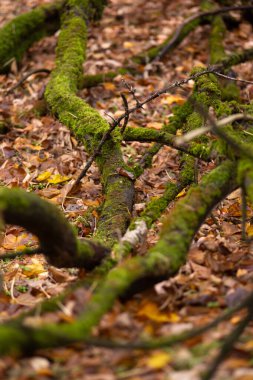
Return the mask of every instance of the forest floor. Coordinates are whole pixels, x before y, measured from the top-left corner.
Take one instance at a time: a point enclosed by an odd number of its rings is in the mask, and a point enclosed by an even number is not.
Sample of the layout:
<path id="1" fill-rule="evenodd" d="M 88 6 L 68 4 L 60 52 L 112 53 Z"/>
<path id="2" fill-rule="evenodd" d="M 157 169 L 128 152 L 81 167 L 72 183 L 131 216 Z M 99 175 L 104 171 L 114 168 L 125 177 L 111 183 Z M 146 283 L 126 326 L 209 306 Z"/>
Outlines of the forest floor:
<path id="1" fill-rule="evenodd" d="M 112 311 L 106 314 L 94 334 L 107 339 L 128 339 L 133 341 L 138 338 L 167 336 L 210 322 L 227 307 L 235 305 L 253 290 L 253 245 L 241 241 L 241 199 L 239 191 L 234 191 L 208 218 L 193 241 L 187 263 L 174 278 L 159 284 L 124 303 L 117 302 Z M 94 209 L 92 225 L 87 225 L 83 216 L 88 207 L 100 205 L 103 201 L 98 169 L 94 164 L 83 181 L 78 193 L 71 197 L 67 195 L 69 181 L 78 176 L 87 156 L 68 129 L 49 115 L 39 117 L 32 113 L 32 109 L 42 95 L 48 79 L 47 74 L 35 74 L 11 94 L 5 94 L 30 69 L 43 68 L 52 69 L 55 64 L 55 51 L 57 35 L 44 39 L 33 45 L 25 56 L 19 69 L 14 63 L 9 76 L 0 75 L 0 118 L 10 118 L 14 127 L 0 139 L 0 180 L 2 185 L 12 187 L 17 186 L 36 193 L 59 206 L 68 218 L 78 229 L 80 236 L 86 236 L 95 230 L 98 215 Z M 197 380 L 201 371 L 206 368 L 219 347 L 219 343 L 241 319 L 243 314 L 222 323 L 214 330 L 173 348 L 144 352 L 140 350 L 129 351 L 104 349 L 79 345 L 37 352 L 36 356 L 21 359 L 5 358 L 0 360 L 0 378 L 11 380 L 51 379 L 124 380 Z M 170 2 L 165 0 L 158 2 L 139 0 L 111 0 L 101 21 L 90 29 L 87 60 L 84 66 L 85 73 L 93 74 L 117 69 L 130 57 L 164 40 L 188 17 L 199 12 L 198 0 Z M 58 269 L 48 265 L 41 255 L 30 258 L 21 258 L 13 260 L 1 260 L 1 269 L 4 273 L 4 290 L 0 295 L 0 320 L 5 321 L 45 299 L 60 293 L 78 278 L 85 276 L 82 271 Z M 157 67 L 143 66 L 143 76 L 135 78 L 128 75 L 123 77 L 136 88 L 136 95 L 141 98 L 173 81 L 185 78 L 194 66 L 208 64 L 208 26 L 202 26 L 193 31 L 176 50 Z M 165 146 L 153 159 L 153 165 L 136 182 L 137 198 L 134 214 L 138 215 L 148 200 L 163 193 L 166 181 L 176 179 L 179 169 L 177 152 Z M 173 107 L 185 101 L 193 86 L 191 82 L 185 86 L 161 97 L 131 117 L 129 125 L 160 129 L 173 113 Z M 230 379 L 241 380 L 253 379 L 253 325 L 247 329 L 230 356 L 221 367 L 215 379 L 220 380 Z M 83 90 L 78 94 L 105 116 L 105 112 L 118 117 L 124 111 L 120 94 L 126 90 L 122 84 L 122 79 L 119 75 L 114 80 L 88 90 Z M 39 325 L 43 321 L 52 322 L 71 321 L 82 307 L 92 290 L 77 289 L 67 300 L 65 304 L 59 304 L 59 311 L 40 317 L 39 308 L 36 316 L 27 318 L 27 324 Z M 25 246 L 33 246 L 37 244 L 36 238 L 19 227 L 9 226 L 2 238 L 0 253 L 20 250 Z M 228 53 L 240 48 L 252 48 L 252 26 L 244 20 L 237 29 L 228 33 L 224 43 Z M 32 7 L 47 2 L 39 0 L 2 0 L 0 6 L 0 25 Z M 126 158 L 138 161 L 150 144 L 126 143 L 123 150 Z M 235 68 L 241 79 L 253 80 L 253 63 L 248 62 Z M 249 102 L 253 95 L 253 85 L 240 84 L 241 95 L 245 102 Z M 157 241 L 161 220 L 149 231 L 148 242 L 149 247 Z M 248 206 L 247 234 L 253 237 L 253 227 L 250 223 L 253 214 L 253 210 Z M 214 165 L 199 163 L 199 177 Z M 147 247 L 140 247 L 139 254 L 143 253 Z M 179 198 L 185 195 L 181 191 Z"/>

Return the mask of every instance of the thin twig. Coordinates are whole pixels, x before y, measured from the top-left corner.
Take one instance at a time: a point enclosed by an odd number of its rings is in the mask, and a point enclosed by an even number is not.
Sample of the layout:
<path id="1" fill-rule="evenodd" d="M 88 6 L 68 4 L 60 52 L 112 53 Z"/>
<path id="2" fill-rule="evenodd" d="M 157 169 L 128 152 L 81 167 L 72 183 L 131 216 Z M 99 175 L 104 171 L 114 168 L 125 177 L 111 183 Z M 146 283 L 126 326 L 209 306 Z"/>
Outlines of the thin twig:
<path id="1" fill-rule="evenodd" d="M 242 334 L 245 329 L 253 317 L 253 309 L 252 307 L 248 309 L 248 312 L 246 316 L 238 325 L 228 336 L 225 340 L 222 346 L 220 351 L 216 357 L 211 364 L 207 372 L 202 376 L 202 380 L 211 380 L 215 374 L 219 366 L 229 354 L 233 348 L 233 347 L 235 343 Z"/>
<path id="2" fill-rule="evenodd" d="M 212 73 L 216 75 L 220 74 L 216 71 L 215 72 L 216 67 L 214 66 L 207 69 L 192 75 L 186 78 L 179 81 L 176 81 L 160 90 L 153 92 L 152 94 L 142 101 L 138 101 L 135 106 L 131 108 L 126 112 L 124 112 L 121 116 L 114 120 L 112 124 L 110 124 L 110 128 L 105 132 L 98 146 L 90 158 L 87 162 L 84 168 L 78 177 L 74 185 L 77 186 L 86 174 L 91 165 L 95 159 L 100 153 L 102 147 L 104 143 L 109 137 L 116 127 L 120 125 L 121 121 L 125 119 L 128 114 L 128 118 L 132 113 L 141 108 L 146 104 L 150 102 L 173 89 L 181 86 L 188 83 L 189 81 L 194 80 L 204 75 Z M 236 81 L 240 79 L 228 77 L 227 79 L 230 79 Z"/>
<path id="3" fill-rule="evenodd" d="M 233 138 L 222 130 L 217 124 L 215 119 L 206 110 L 202 105 L 202 104 L 198 103 L 195 101 L 193 101 L 195 107 L 200 114 L 201 115 L 207 120 L 211 126 L 211 130 L 219 137 L 221 138 L 236 151 L 241 153 L 242 155 L 247 157 L 253 160 L 253 150 L 247 145 L 248 146 L 243 145 L 245 144 L 239 143 Z"/>
<path id="4" fill-rule="evenodd" d="M 230 318 L 237 312 L 252 305 L 253 301 L 253 291 L 239 304 L 230 309 L 227 310 L 221 315 L 209 323 L 203 326 L 178 334 L 173 335 L 169 337 L 159 339 L 159 338 L 151 340 L 135 342 L 124 342 L 110 341 L 104 340 L 97 338 L 90 338 L 85 340 L 85 344 L 92 345 L 100 347 L 112 348 L 129 349 L 143 349 L 150 350 L 158 348 L 169 347 L 193 338 L 202 334 L 217 326 L 222 322 Z"/>
<path id="5" fill-rule="evenodd" d="M 11 93 L 23 83 L 24 83 L 27 78 L 34 74 L 41 73 L 46 73 L 48 74 L 52 71 L 50 70 L 45 68 L 42 68 L 38 69 L 34 69 L 30 71 L 26 74 L 12 87 L 8 90 L 6 91 L 6 95 L 9 95 Z"/>
<path id="6" fill-rule="evenodd" d="M 124 85 L 129 91 L 136 103 L 138 105 L 140 104 L 140 100 L 138 98 L 135 93 L 136 93 L 136 89 L 134 89 L 134 87 L 129 84 L 125 79 L 122 79 L 122 81 Z"/>
<path id="7" fill-rule="evenodd" d="M 253 84 L 253 81 L 246 80 L 238 78 L 234 78 L 230 76 L 220 73 L 216 71 L 214 71 L 214 73 L 216 76 L 224 78 L 230 80 L 243 83 L 249 84 Z"/>
<path id="8" fill-rule="evenodd" d="M 129 118 L 129 109 L 127 100 L 124 94 L 121 94 L 122 99 L 124 104 L 125 112 L 126 116 L 124 120 L 124 123 L 121 129 L 121 134 L 123 135 L 127 126 Z"/>
<path id="9" fill-rule="evenodd" d="M 200 136 L 205 134 L 210 131 L 211 131 L 212 127 L 210 126 L 204 126 L 190 131 L 182 136 L 176 137 L 175 142 L 180 145 L 186 143 L 187 143 Z M 221 119 L 216 121 L 217 128 L 218 127 L 223 127 L 234 122 L 235 121 L 243 119 L 246 120 L 253 120 L 253 116 L 240 113 L 236 114 L 234 114 Z"/>

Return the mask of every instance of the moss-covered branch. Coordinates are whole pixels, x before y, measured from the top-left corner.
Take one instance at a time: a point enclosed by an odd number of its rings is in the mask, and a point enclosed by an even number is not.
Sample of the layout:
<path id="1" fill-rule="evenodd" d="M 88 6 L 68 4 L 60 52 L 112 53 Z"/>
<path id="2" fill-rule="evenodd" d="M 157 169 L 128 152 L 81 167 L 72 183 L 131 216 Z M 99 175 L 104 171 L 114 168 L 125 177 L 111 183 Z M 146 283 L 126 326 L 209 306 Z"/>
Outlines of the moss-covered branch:
<path id="1" fill-rule="evenodd" d="M 139 127 L 133 128 L 129 127 L 125 129 L 124 138 L 127 141 L 151 142 L 158 142 L 176 149 L 185 153 L 187 153 L 195 157 L 203 159 L 208 161 L 210 158 L 210 149 L 203 144 L 197 144 L 193 143 L 180 145 L 177 145 L 175 141 L 175 136 L 165 132 L 153 129 L 146 129 Z"/>
<path id="2" fill-rule="evenodd" d="M 87 30 L 85 21 L 90 14 L 93 4 L 89 1 L 84 0 L 82 1 L 69 1 L 67 9 L 63 16 L 61 32 L 59 36 L 57 51 L 56 69 L 52 72 L 52 76 L 45 93 L 46 100 L 54 113 L 58 116 L 59 120 L 70 128 L 78 139 L 83 142 L 88 152 L 92 154 L 98 145 L 103 135 L 109 128 L 107 121 L 101 117 L 99 113 L 78 97 L 76 95 L 77 89 L 82 80 L 82 64 L 85 58 L 86 48 Z M 132 207 L 134 190 L 132 180 L 119 174 L 119 169 L 126 167 L 123 160 L 120 148 L 121 136 L 119 132 L 114 132 L 113 136 L 108 139 L 103 146 L 101 153 L 96 160 L 102 174 L 102 180 L 105 196 L 105 200 L 98 226 L 96 234 L 97 239 L 111 246 L 118 237 L 118 233 L 124 234 L 130 219 L 130 214 Z"/>
<path id="3" fill-rule="evenodd" d="M 60 22 L 59 14 L 64 4 L 65 0 L 56 0 L 55 2 L 37 7 L 31 11 L 18 16 L 8 23 L 2 28 L 0 30 L 0 72 L 7 71 L 11 63 L 14 59 L 18 62 L 22 59 L 23 55 L 30 46 L 36 41 L 47 35 L 53 34 L 59 28 Z"/>
<path id="4" fill-rule="evenodd" d="M 4 223 L 20 225 L 36 235 L 39 239 L 41 250 L 47 258 L 50 264 L 60 267 L 75 267 L 91 269 L 98 265 L 105 256 L 109 253 L 108 249 L 97 243 L 84 239 L 78 241 L 73 229 L 64 216 L 54 205 L 47 202 L 34 194 L 26 192 L 20 189 L 14 189 L 0 188 L 0 209 L 3 221 Z"/>
<path id="5" fill-rule="evenodd" d="M 192 189 L 183 200 L 179 201 L 173 212 L 169 216 L 164 225 L 159 241 L 148 253 L 146 257 L 137 257 L 124 261 L 121 265 L 110 271 L 106 278 L 100 285 L 85 307 L 85 311 L 74 323 L 58 325 L 48 325 L 34 329 L 16 322 L 10 322 L 0 326 L 0 339 L 6 343 L 0 346 L 0 355 L 13 354 L 28 354 L 39 348 L 54 347 L 76 341 L 82 341 L 90 335 L 93 327 L 97 324 L 106 311 L 111 308 L 116 298 L 125 294 L 129 291 L 139 291 L 144 286 L 175 274 L 180 267 L 185 262 L 187 251 L 195 233 L 213 207 L 230 192 L 236 187 L 234 175 L 235 163 L 227 161 L 207 175 L 205 177 L 200 185 Z"/>
<path id="6" fill-rule="evenodd" d="M 195 30 L 197 26 L 206 24 L 212 22 L 213 17 L 219 14 L 226 13 L 232 10 L 237 11 L 242 11 L 246 9 L 250 9 L 253 7 L 249 5 L 250 6 L 235 6 L 229 7 L 203 12 L 197 15 L 194 15 L 185 20 L 185 22 L 170 36 L 161 44 L 158 46 L 150 49 L 132 58 L 133 61 L 139 64 L 145 64 L 154 60 L 158 60 L 163 58 L 167 54 L 171 52 L 188 36 L 191 31 Z"/>

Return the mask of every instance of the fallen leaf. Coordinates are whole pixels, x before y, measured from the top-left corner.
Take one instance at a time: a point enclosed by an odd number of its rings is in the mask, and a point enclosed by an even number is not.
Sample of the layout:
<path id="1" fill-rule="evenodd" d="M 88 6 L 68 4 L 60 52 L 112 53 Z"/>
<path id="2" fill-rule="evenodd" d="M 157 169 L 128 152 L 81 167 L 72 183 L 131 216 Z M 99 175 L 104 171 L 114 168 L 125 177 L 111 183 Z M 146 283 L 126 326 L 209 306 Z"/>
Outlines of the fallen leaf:
<path id="1" fill-rule="evenodd" d="M 116 88 L 115 84 L 114 84 L 110 82 L 106 82 L 102 84 L 104 85 L 103 86 L 105 90 L 114 91 Z"/>
<path id="2" fill-rule="evenodd" d="M 152 355 L 147 358 L 146 363 L 147 366 L 153 369 L 160 369 L 165 367 L 171 360 L 171 355 L 168 353 L 164 351 L 160 351 L 152 354 Z"/>
<path id="3" fill-rule="evenodd" d="M 58 184 L 70 180 L 70 177 L 66 176 L 63 176 L 59 174 L 57 174 L 53 175 L 49 180 L 48 178 L 48 183 L 54 184 Z"/>
<path id="4" fill-rule="evenodd" d="M 183 197 L 186 193 L 186 188 L 184 188 L 181 192 L 177 194 L 176 198 L 178 198 Z"/>
<path id="5" fill-rule="evenodd" d="M 27 265 L 22 268 L 22 271 L 24 275 L 30 278 L 32 277 L 36 277 L 40 274 L 44 272 L 46 272 L 46 270 L 39 260 L 35 259 L 31 259 L 31 261 L 32 263 Z"/>
<path id="6" fill-rule="evenodd" d="M 164 96 L 161 101 L 162 104 L 170 105 L 174 103 L 178 104 L 182 105 L 181 104 L 185 103 L 185 98 L 184 98 L 179 95 L 166 95 L 168 96 Z"/>
<path id="7" fill-rule="evenodd" d="M 50 171 L 46 171 L 44 172 L 43 172 L 35 179 L 39 182 L 41 182 L 46 180 L 50 177 L 52 173 Z"/>
<path id="8" fill-rule="evenodd" d="M 145 302 L 143 306 L 141 308 L 136 314 L 140 317 L 144 317 L 159 323 L 166 323 L 164 322 L 171 323 L 179 322 L 180 318 L 176 313 L 167 313 L 161 312 L 156 304 L 151 302 Z"/>

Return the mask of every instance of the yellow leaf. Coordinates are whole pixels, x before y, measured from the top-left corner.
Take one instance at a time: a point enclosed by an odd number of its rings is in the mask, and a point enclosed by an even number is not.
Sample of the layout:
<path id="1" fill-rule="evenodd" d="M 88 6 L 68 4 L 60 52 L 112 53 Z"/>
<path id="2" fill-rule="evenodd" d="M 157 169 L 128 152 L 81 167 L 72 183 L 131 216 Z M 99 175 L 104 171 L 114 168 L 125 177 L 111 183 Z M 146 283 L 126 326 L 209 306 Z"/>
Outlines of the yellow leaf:
<path id="1" fill-rule="evenodd" d="M 63 176 L 59 174 L 56 174 L 52 176 L 48 181 L 48 183 L 55 184 L 57 184 L 68 181 L 69 179 L 70 181 L 70 177 L 66 176 Z"/>
<path id="2" fill-rule="evenodd" d="M 186 188 L 185 188 L 175 197 L 178 198 L 183 197 L 186 193 Z"/>
<path id="3" fill-rule="evenodd" d="M 135 43 L 134 45 L 134 42 L 126 41 L 123 43 L 123 47 L 126 49 L 128 49 L 134 47 Z"/>
<path id="4" fill-rule="evenodd" d="M 146 363 L 147 366 L 153 369 L 159 369 L 163 368 L 171 361 L 171 357 L 170 354 L 164 351 L 154 352 L 150 357 L 147 358 Z"/>
<path id="5" fill-rule="evenodd" d="M 36 277 L 41 273 L 46 272 L 46 271 L 42 264 L 36 259 L 32 259 L 32 263 L 27 265 L 24 267 L 23 267 L 22 271 L 24 275 L 30 278 L 32 277 Z"/>
<path id="6" fill-rule="evenodd" d="M 103 86 L 105 90 L 114 91 L 116 87 L 115 86 L 113 83 L 109 82 L 105 82 L 104 84 L 103 82 Z"/>
<path id="7" fill-rule="evenodd" d="M 52 173 L 48 171 L 44 171 L 46 172 L 43 172 L 35 179 L 40 182 L 43 181 L 47 180 L 51 175 Z"/>
<path id="8" fill-rule="evenodd" d="M 176 322 L 180 319 L 178 315 L 174 313 L 167 313 L 161 312 L 156 304 L 151 302 L 146 302 L 137 313 L 138 316 L 145 317 L 148 319 L 152 320 L 159 323 L 172 322 Z"/>
<path id="9" fill-rule="evenodd" d="M 243 269 L 239 268 L 236 273 L 236 277 L 241 277 L 249 273 L 248 272 L 246 269 Z"/>
<path id="10" fill-rule="evenodd" d="M 161 101 L 162 104 L 170 105 L 174 103 L 182 105 L 184 102 L 185 104 L 185 98 L 184 98 L 179 95 L 166 95 L 168 96 L 164 96 Z"/>
<path id="11" fill-rule="evenodd" d="M 251 237 L 253 236 L 253 225 L 251 224 L 249 224 L 246 229 L 247 234 L 250 238 Z"/>

